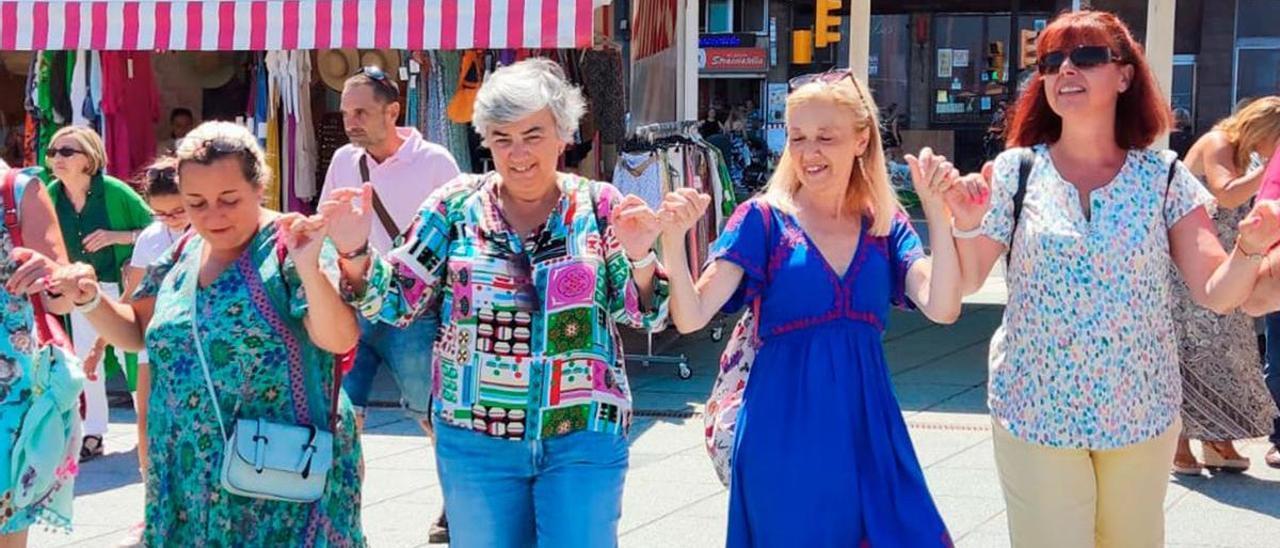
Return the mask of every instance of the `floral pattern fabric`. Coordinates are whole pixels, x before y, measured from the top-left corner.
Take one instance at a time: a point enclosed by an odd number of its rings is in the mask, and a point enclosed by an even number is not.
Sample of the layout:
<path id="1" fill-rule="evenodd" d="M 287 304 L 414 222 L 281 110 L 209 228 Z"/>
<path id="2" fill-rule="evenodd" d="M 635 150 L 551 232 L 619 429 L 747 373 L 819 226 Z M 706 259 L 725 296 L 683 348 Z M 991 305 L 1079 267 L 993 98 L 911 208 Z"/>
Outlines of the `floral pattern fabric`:
<path id="1" fill-rule="evenodd" d="M 29 299 L 0 290 L 0 308 L 4 313 L 0 343 L 0 458 L 0 534 L 18 533 L 39 522 L 59 530 L 70 531 L 72 523 L 72 504 L 75 476 L 78 471 L 79 429 L 79 414 L 73 411 L 65 418 L 72 423 L 72 441 L 54 468 L 48 493 L 38 496 L 30 490 L 32 485 L 47 483 L 44 479 L 30 477 L 37 467 L 29 467 L 19 484 L 13 484 L 13 453 L 21 435 L 25 417 L 39 398 L 37 377 L 48 377 L 49 371 L 39 371 L 34 357 L 37 343 L 34 311 Z M 0 285 L 6 284 L 19 266 L 10 256 L 15 245 L 8 229 L 0 222 Z M 14 186 L 15 197 L 20 201 L 26 185 L 34 179 L 19 175 Z M 33 503 L 19 506 L 18 500 L 37 496 Z"/>
<path id="2" fill-rule="evenodd" d="M 1084 215 L 1076 188 L 1058 173 L 1045 145 L 1037 145 L 1013 245 L 1008 273 L 1009 299 L 1002 323 L 991 340 L 989 405 L 995 418 L 1019 439 L 1052 447 L 1111 449 L 1153 439 L 1167 430 L 1179 413 L 1181 393 L 1175 332 L 1168 304 L 1171 290 L 1168 229 L 1190 212 L 1212 202 L 1212 197 L 1181 163 L 1173 164 L 1176 171 L 1171 183 L 1167 175 L 1176 154 L 1131 149 L 1115 179 L 1088 195 L 1090 215 Z M 1007 245 L 1013 224 L 1012 197 L 1018 184 L 1019 150 L 1002 152 L 995 163 L 991 208 L 980 227 L 985 235 Z"/>
<path id="3" fill-rule="evenodd" d="M 237 418 L 261 418 L 282 423 L 328 425 L 334 357 L 312 345 L 301 322 L 307 311 L 301 283 L 291 259 L 279 264 L 274 225 L 261 230 L 243 256 L 206 287 L 197 288 L 202 239 L 195 235 L 182 246 L 176 257 L 163 258 L 150 266 L 135 298 L 156 297 L 155 312 L 146 337 L 153 373 L 150 412 L 145 544 L 153 546 L 364 546 L 360 514 L 359 447 L 350 403 L 342 396 L 334 442 L 334 460 L 322 499 L 312 504 L 257 499 L 228 494 L 219 483 L 224 446 L 195 344 L 203 346 L 228 433 Z M 287 357 L 292 350 L 281 329 L 290 329 L 303 357 L 296 365 Z M 322 254 L 323 270 L 336 279 L 336 256 L 330 247 Z M 255 302 L 249 285 L 261 283 L 270 302 Z M 286 325 L 274 325 L 262 308 L 271 305 Z M 192 319 L 198 319 L 199 342 L 192 340 Z"/>
<path id="4" fill-rule="evenodd" d="M 629 263 L 607 220 L 621 196 L 613 186 L 570 175 L 560 181 L 562 195 L 545 225 L 524 241 L 506 224 L 498 204 L 496 175 L 464 175 L 432 194 L 420 211 L 403 246 L 391 252 L 386 260 L 375 256 L 364 295 L 349 295 L 367 318 L 403 325 L 438 309 L 442 324 L 433 355 L 433 414 L 444 423 L 510 439 L 542 439 L 583 430 L 625 435 L 631 419 L 631 400 L 617 322 L 648 330 L 659 330 L 666 318 L 668 292 L 664 273 L 657 273 L 652 307 L 642 310 Z"/>
<path id="5" fill-rule="evenodd" d="M 1183 395 L 1182 412 L 1182 436 L 1199 440 L 1222 441 L 1253 438 L 1270 434 L 1276 410 L 1261 374 L 1263 364 L 1258 347 L 1253 319 L 1238 311 L 1225 315 L 1220 315 L 1195 303 L 1186 284 L 1174 268 L 1171 306 L 1177 335 Z M 1234 245 L 1239 224 L 1253 207 L 1251 201 L 1236 208 L 1218 208 L 1213 216 L 1220 243 L 1228 250 Z M 1261 164 L 1255 164 L 1249 170 L 1260 169 Z"/>

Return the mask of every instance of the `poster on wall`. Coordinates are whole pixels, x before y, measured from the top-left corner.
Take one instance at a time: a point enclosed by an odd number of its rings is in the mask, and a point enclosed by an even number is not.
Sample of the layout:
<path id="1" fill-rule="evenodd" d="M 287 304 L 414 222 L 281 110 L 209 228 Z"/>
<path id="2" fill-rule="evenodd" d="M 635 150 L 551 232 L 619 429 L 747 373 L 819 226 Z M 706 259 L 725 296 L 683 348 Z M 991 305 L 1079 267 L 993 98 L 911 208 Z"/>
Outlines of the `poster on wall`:
<path id="1" fill-rule="evenodd" d="M 965 49 L 954 49 L 952 52 L 952 56 L 953 66 L 959 68 L 969 67 L 969 50 Z"/>
<path id="2" fill-rule="evenodd" d="M 767 84 L 767 114 L 766 123 L 780 123 L 784 121 L 785 105 L 786 99 L 788 92 L 788 83 L 781 83 L 772 82 Z"/>
<path id="3" fill-rule="evenodd" d="M 936 76 L 939 78 L 951 78 L 952 74 L 953 61 L 952 50 L 948 48 L 939 48 L 937 51 L 937 72 Z"/>
<path id="4" fill-rule="evenodd" d="M 630 94 L 632 123 L 636 126 L 676 120 L 679 64 L 679 52 L 677 46 L 677 22 L 679 18 L 680 2 L 676 0 L 648 0 L 632 3 L 632 90 Z"/>

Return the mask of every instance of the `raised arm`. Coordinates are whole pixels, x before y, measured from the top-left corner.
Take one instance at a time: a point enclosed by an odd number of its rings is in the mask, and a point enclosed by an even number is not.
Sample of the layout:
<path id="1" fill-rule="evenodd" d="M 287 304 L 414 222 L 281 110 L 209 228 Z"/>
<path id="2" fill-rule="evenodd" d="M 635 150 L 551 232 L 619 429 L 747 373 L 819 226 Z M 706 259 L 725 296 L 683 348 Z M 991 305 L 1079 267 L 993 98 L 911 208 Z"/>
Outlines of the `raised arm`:
<path id="1" fill-rule="evenodd" d="M 305 303 L 298 303 L 305 327 L 313 343 L 321 349 L 337 354 L 347 351 L 356 345 L 359 337 L 359 331 L 354 310 L 343 300 L 338 291 L 335 259 L 331 249 L 325 254 L 325 239 L 322 219 L 310 219 L 295 213 L 282 216 L 277 222 L 280 236 L 288 250 L 292 268 L 282 270 L 289 279 L 297 275 L 297 280 L 287 279 L 290 284 L 296 283 L 301 285 L 305 299 Z"/>
<path id="2" fill-rule="evenodd" d="M 659 215 L 663 222 L 663 231 L 661 237 L 665 266 L 670 286 L 670 317 L 679 332 L 688 333 L 701 329 L 724 307 L 739 288 L 745 273 L 745 269 L 734 261 L 755 262 L 739 255 L 732 249 L 741 236 L 742 225 L 747 222 L 760 223 L 764 221 L 758 211 L 752 212 L 750 203 L 740 206 L 728 222 L 713 254 L 716 259 L 702 272 L 696 284 L 691 273 L 686 244 L 688 231 L 694 226 L 710 202 L 710 198 L 691 189 L 680 189 L 666 196 Z M 765 242 L 754 242 L 762 248 Z M 752 244 L 743 241 L 744 246 Z"/>
<path id="3" fill-rule="evenodd" d="M 1261 168 L 1250 171 L 1242 172 L 1236 168 L 1235 147 L 1219 132 L 1211 132 L 1207 137 L 1206 150 L 1203 157 L 1204 173 L 1207 187 L 1222 208 L 1234 209 L 1249 202 L 1257 194 L 1262 182 L 1265 169 Z"/>
<path id="4" fill-rule="evenodd" d="M 915 188 L 921 199 L 929 230 L 931 256 L 912 261 L 913 256 L 921 256 L 919 237 L 904 218 L 891 235 L 891 247 L 900 264 L 911 264 L 905 275 L 905 294 L 930 320 L 946 324 L 953 323 L 960 316 L 963 281 L 954 237 L 951 231 L 951 217 L 944 200 L 944 193 L 958 182 L 959 175 L 950 162 L 925 147 L 918 158 L 912 155 L 906 156 Z"/>

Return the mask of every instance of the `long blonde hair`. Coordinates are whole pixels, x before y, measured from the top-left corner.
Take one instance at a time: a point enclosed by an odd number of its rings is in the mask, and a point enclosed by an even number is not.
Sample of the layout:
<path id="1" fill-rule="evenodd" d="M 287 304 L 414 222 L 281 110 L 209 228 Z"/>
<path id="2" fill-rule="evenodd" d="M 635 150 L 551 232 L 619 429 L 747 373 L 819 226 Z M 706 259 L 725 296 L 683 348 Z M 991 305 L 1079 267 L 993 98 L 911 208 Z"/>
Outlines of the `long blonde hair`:
<path id="1" fill-rule="evenodd" d="M 846 189 L 843 210 L 855 212 L 871 217 L 872 221 L 870 232 L 875 237 L 888 235 L 893 218 L 902 208 L 890 183 L 879 130 L 877 107 L 862 83 L 850 76 L 831 83 L 816 82 L 804 85 L 790 94 L 786 102 L 787 118 L 794 107 L 817 101 L 825 101 L 850 111 L 854 116 L 855 132 L 869 131 L 869 140 L 863 153 L 850 159 L 854 164 L 850 180 Z M 783 152 L 765 192 L 765 198 L 772 206 L 794 213 L 797 208 L 794 197 L 802 185 L 796 174 L 798 166 L 788 146 Z"/>
<path id="2" fill-rule="evenodd" d="M 1213 130 L 1223 132 L 1234 149 L 1234 158 L 1237 169 L 1246 169 L 1250 163 L 1250 157 L 1254 150 L 1268 141 L 1280 137 L 1280 96 L 1267 96 L 1252 101 L 1235 113 L 1215 124 Z"/>

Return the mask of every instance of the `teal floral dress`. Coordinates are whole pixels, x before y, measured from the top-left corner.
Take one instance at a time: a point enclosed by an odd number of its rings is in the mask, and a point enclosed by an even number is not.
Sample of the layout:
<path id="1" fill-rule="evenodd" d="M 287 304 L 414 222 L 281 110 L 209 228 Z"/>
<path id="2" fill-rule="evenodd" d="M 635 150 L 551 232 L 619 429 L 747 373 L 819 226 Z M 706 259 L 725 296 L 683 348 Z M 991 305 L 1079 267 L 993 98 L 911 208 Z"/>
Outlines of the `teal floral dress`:
<path id="1" fill-rule="evenodd" d="M 197 327 L 228 432 L 235 418 L 261 418 L 282 423 L 327 425 L 334 357 L 311 344 L 302 322 L 308 310 L 300 281 L 291 259 L 281 262 L 274 224 L 262 229 L 241 257 L 207 287 L 196 288 L 203 240 L 196 235 L 151 267 L 134 297 L 156 297 L 155 313 L 145 338 L 153 366 L 149 419 L 150 462 L 148 467 L 145 544 L 154 546 L 365 546 L 361 525 L 359 464 L 361 456 L 350 403 L 342 396 L 334 439 L 334 459 L 323 498 L 312 505 L 233 496 L 221 488 L 220 475 L 224 444 L 192 336 L 193 300 L 197 302 Z M 322 256 L 323 270 L 336 280 L 336 258 L 331 247 Z M 292 332 L 295 343 L 280 335 L 285 328 Z"/>

